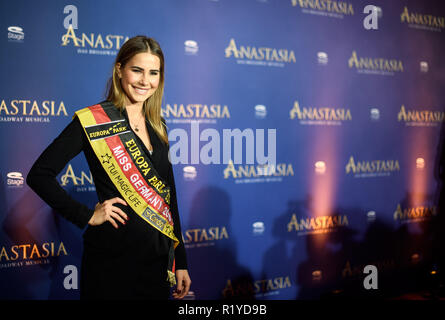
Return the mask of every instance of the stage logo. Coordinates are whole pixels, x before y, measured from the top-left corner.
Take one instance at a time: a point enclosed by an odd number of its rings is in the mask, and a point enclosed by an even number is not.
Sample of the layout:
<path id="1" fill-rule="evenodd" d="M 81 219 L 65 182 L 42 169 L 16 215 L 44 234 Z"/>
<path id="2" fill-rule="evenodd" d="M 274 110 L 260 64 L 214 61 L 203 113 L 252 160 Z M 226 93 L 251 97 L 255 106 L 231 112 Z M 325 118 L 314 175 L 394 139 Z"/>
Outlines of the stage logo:
<path id="1" fill-rule="evenodd" d="M 419 206 L 402 208 L 401 204 L 398 204 L 393 216 L 394 220 L 399 222 L 404 223 L 418 222 L 428 220 L 432 217 L 437 215 L 437 206 Z"/>
<path id="2" fill-rule="evenodd" d="M 378 121 L 380 118 L 380 110 L 377 108 L 370 108 L 370 117 L 371 121 Z"/>
<path id="3" fill-rule="evenodd" d="M 8 30 L 8 41 L 13 42 L 23 43 L 25 34 L 24 33 L 23 28 L 22 28 L 18 26 L 9 26 L 7 30 Z"/>
<path id="4" fill-rule="evenodd" d="M 416 169 L 419 170 L 424 170 L 425 168 L 425 159 L 420 157 L 418 158 L 416 158 Z"/>
<path id="5" fill-rule="evenodd" d="M 228 279 L 225 287 L 222 292 L 222 294 L 225 299 L 236 298 L 251 297 L 260 298 L 275 295 L 279 295 L 281 290 L 293 287 L 289 275 L 284 276 L 278 276 L 271 278 L 262 279 L 250 281 L 232 281 L 232 279 Z"/>
<path id="6" fill-rule="evenodd" d="M 296 214 L 292 214 L 291 220 L 287 225 L 287 231 L 289 232 L 296 231 L 298 235 L 317 234 L 328 233 L 337 231 L 340 228 L 345 227 L 349 225 L 349 223 L 347 215 L 330 215 L 314 217 L 299 217 L 298 218 Z"/>
<path id="7" fill-rule="evenodd" d="M 76 33 L 72 25 L 70 25 L 67 30 L 65 34 L 62 35 L 61 40 L 61 46 L 66 47 L 70 46 L 74 46 L 77 50 L 76 52 L 79 54 L 90 54 L 94 55 L 115 56 L 124 42 L 126 42 L 129 38 L 128 36 L 107 34 L 108 35 L 96 34 L 91 32 L 87 34 L 88 33 L 81 33 L 80 37 L 77 37 Z"/>
<path id="8" fill-rule="evenodd" d="M 257 221 L 252 224 L 252 231 L 253 235 L 263 235 L 265 230 L 265 223 L 261 221 Z"/>
<path id="9" fill-rule="evenodd" d="M 184 50 L 186 55 L 197 55 L 198 51 L 199 51 L 199 47 L 197 42 L 193 40 L 186 40 L 184 43 Z"/>
<path id="10" fill-rule="evenodd" d="M 235 165 L 231 160 L 223 171 L 224 175 L 224 179 L 232 179 L 236 184 L 245 183 L 260 183 L 279 182 L 283 181 L 284 177 L 294 176 L 294 171 L 291 163 L 279 163 L 275 165 L 268 164 L 262 165 Z"/>
<path id="11" fill-rule="evenodd" d="M 445 28 L 445 17 L 438 16 L 434 16 L 430 14 L 426 14 L 415 12 L 409 11 L 409 9 L 405 6 L 400 16 L 400 20 L 402 24 L 404 23 L 408 24 L 409 27 L 422 30 L 440 32 Z"/>
<path id="12" fill-rule="evenodd" d="M 322 66 L 326 66 L 328 63 L 328 54 L 325 52 L 318 52 L 317 54 L 317 58 L 318 64 Z"/>
<path id="13" fill-rule="evenodd" d="M 300 107 L 299 102 L 295 100 L 293 107 L 289 112 L 289 116 L 291 120 L 298 119 L 301 125 L 342 125 L 343 122 L 352 121 L 351 110 L 346 108 L 312 107 Z"/>
<path id="14" fill-rule="evenodd" d="M 203 228 L 187 229 L 183 234 L 183 239 L 185 247 L 189 249 L 194 248 L 204 247 L 215 246 L 216 242 L 226 239 L 229 239 L 229 235 L 225 226 L 217 226 L 215 227 Z"/>
<path id="15" fill-rule="evenodd" d="M 420 61 L 420 72 L 425 73 L 427 73 L 429 70 L 428 62 L 424 61 Z"/>
<path id="16" fill-rule="evenodd" d="M 13 188 L 19 188 L 23 187 L 24 183 L 24 178 L 21 172 L 9 172 L 7 175 L 7 186 Z"/>
<path id="17" fill-rule="evenodd" d="M 87 175 L 84 171 L 80 171 L 77 176 L 75 172 L 72 165 L 68 164 L 66 168 L 65 173 L 61 176 L 60 181 L 61 186 L 64 187 L 70 186 L 74 186 L 74 192 L 92 192 L 96 191 L 91 171 Z"/>
<path id="18" fill-rule="evenodd" d="M 279 67 L 285 67 L 285 63 L 295 63 L 296 61 L 295 54 L 293 50 L 285 49 L 279 49 L 268 47 L 260 47 L 241 45 L 236 45 L 235 39 L 231 38 L 228 45 L 225 50 L 225 57 L 229 59 L 230 58 L 235 58 L 238 64 L 262 66 Z"/>
<path id="19" fill-rule="evenodd" d="M 196 179 L 197 175 L 197 172 L 196 167 L 192 166 L 185 166 L 183 169 L 183 174 L 184 180 L 192 181 Z"/>
<path id="20" fill-rule="evenodd" d="M 312 278 L 312 282 L 315 283 L 320 283 L 323 279 L 323 271 L 321 270 L 313 270 L 311 274 Z"/>
<path id="21" fill-rule="evenodd" d="M 348 61 L 349 68 L 356 69 L 359 74 L 377 75 L 392 76 L 397 73 L 404 72 L 404 68 L 402 60 L 395 59 L 368 57 L 362 57 L 358 56 L 356 51 L 353 51 L 351 56 Z"/>
<path id="22" fill-rule="evenodd" d="M 204 104 L 171 104 L 167 103 L 165 108 L 161 108 L 161 116 L 165 118 L 166 123 L 190 123 L 196 121 L 202 123 L 217 123 L 217 119 L 230 119 L 230 111 L 227 105 L 215 104 L 210 105 Z"/>
<path id="23" fill-rule="evenodd" d="M 65 105 L 63 101 L 58 102 L 49 100 L 42 101 L 18 99 L 11 100 L 9 101 L 2 99 L 0 103 L 0 122 L 23 123 L 33 122 L 48 123 L 54 118 L 62 116 L 68 117 Z"/>
<path id="24" fill-rule="evenodd" d="M 398 122 L 404 122 L 406 126 L 425 126 L 423 127 L 432 126 L 437 126 L 445 121 L 445 112 L 441 111 L 423 110 L 406 110 L 405 106 L 402 105 L 398 114 Z"/>
<path id="25" fill-rule="evenodd" d="M 368 211 L 366 214 L 367 222 L 370 223 L 374 222 L 376 219 L 376 212 L 372 210 L 373 211 Z"/>
<path id="26" fill-rule="evenodd" d="M 291 0 L 292 7 L 300 7 L 302 13 L 328 17 L 342 19 L 346 16 L 354 16 L 354 9 L 352 3 L 342 1 L 328 0 Z"/>
<path id="27" fill-rule="evenodd" d="M 254 108 L 255 114 L 255 118 L 258 119 L 265 119 L 267 115 L 267 110 L 266 106 L 262 105 L 256 105 Z"/>
<path id="28" fill-rule="evenodd" d="M 57 257 L 62 255 L 66 256 L 68 253 L 63 243 L 64 242 L 47 242 L 43 243 L 27 243 L 18 245 L 6 246 L 2 246 L 0 250 L 0 269 L 5 268 L 10 268 L 46 264 L 51 263 L 50 258 Z"/>
<path id="29" fill-rule="evenodd" d="M 314 163 L 314 173 L 317 175 L 324 175 L 326 173 L 327 169 L 327 165 L 325 161 L 319 160 Z"/>
<path id="30" fill-rule="evenodd" d="M 346 174 L 350 174 L 354 176 L 354 178 L 362 178 L 379 177 L 390 176 L 392 173 L 401 171 L 400 170 L 399 160 L 383 160 L 359 161 L 355 160 L 353 156 L 351 156 L 345 167 Z"/>

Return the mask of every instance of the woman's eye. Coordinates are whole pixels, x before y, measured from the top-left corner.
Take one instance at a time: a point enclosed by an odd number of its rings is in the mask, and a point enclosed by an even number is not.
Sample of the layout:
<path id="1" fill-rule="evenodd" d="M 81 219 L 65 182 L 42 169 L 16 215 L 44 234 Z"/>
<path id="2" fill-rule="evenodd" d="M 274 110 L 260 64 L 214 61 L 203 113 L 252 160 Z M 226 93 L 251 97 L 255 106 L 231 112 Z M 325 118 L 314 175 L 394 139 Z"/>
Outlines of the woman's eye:
<path id="1" fill-rule="evenodd" d="M 133 72 L 138 73 L 142 72 L 140 71 L 142 70 L 134 69 L 133 68 Z"/>
<path id="2" fill-rule="evenodd" d="M 153 71 L 149 74 L 156 76 L 154 75 L 158 75 L 158 72 L 156 71 Z"/>

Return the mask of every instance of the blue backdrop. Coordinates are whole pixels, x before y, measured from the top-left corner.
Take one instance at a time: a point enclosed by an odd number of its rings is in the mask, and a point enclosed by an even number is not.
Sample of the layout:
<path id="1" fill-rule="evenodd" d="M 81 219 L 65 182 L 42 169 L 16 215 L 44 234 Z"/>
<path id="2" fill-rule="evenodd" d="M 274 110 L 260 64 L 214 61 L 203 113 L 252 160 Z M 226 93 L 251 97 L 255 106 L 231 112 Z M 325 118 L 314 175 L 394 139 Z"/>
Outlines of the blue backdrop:
<path id="1" fill-rule="evenodd" d="M 78 299 L 78 289 L 64 289 L 65 265 L 80 267 L 83 231 L 59 217 L 23 181 L 36 158 L 70 121 L 76 109 L 102 102 L 116 53 L 127 38 L 142 34 L 158 39 L 166 58 L 166 82 L 163 113 L 169 127 L 171 146 L 182 152 L 176 133 L 187 133 L 188 155 L 174 167 L 183 232 L 193 284 L 188 299 L 252 298 L 257 299 L 310 299 L 343 294 L 388 296 L 430 284 L 438 270 L 431 229 L 438 216 L 438 193 L 440 185 L 435 175 L 441 148 L 440 133 L 444 120 L 444 60 L 445 6 L 438 1 L 407 1 L 261 0 L 45 1 L 0 2 L 0 153 L 0 297 L 4 299 Z M 223 162 L 223 130 L 253 132 L 253 141 L 260 141 L 256 129 L 264 129 L 266 154 L 273 151 L 274 138 L 266 133 L 276 131 L 276 165 L 263 165 L 257 160 L 247 164 L 248 149 L 243 146 L 242 163 Z M 92 207 L 97 201 L 94 185 L 83 154 L 78 156 L 59 174 L 59 181 L 69 194 Z M 221 148 L 217 163 L 205 164 L 202 156 L 209 141 L 193 139 L 192 124 L 199 123 L 199 132 L 218 132 L 220 140 L 211 141 Z M 363 288 L 365 265 L 378 267 L 378 289 L 369 291 Z M 368 30 L 364 21 L 370 13 L 363 13 L 367 4 L 374 4 L 376 28 Z"/>

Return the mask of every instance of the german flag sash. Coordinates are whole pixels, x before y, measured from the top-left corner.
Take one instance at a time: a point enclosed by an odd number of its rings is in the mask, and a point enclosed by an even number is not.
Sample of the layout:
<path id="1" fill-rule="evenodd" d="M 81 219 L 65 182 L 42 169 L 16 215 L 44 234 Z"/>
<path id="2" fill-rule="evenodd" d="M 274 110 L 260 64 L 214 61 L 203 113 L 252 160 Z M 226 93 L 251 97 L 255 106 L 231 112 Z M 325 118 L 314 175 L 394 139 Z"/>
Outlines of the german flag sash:
<path id="1" fill-rule="evenodd" d="M 171 239 L 168 267 L 168 280 L 172 286 L 176 284 L 174 272 L 174 248 L 180 243 L 174 233 L 173 221 L 170 210 L 170 188 L 161 178 L 155 169 L 125 117 L 121 113 L 115 105 L 107 101 L 80 110 L 75 113 L 78 117 L 92 147 L 97 157 L 113 183 L 127 203 L 144 221 Z"/>

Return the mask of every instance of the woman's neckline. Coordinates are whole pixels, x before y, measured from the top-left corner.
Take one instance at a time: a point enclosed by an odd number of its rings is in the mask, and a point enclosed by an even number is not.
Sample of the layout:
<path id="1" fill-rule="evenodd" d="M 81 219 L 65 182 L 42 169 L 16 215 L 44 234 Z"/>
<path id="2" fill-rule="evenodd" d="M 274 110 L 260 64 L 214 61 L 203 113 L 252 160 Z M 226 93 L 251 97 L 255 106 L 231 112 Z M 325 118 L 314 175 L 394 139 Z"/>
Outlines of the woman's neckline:
<path id="1" fill-rule="evenodd" d="M 147 118 L 146 120 L 144 115 L 144 123 L 146 127 L 147 131 L 152 147 L 153 150 L 149 150 L 145 144 L 136 132 L 130 127 L 130 128 L 140 142 L 142 146 L 148 154 L 150 156 L 153 154 L 154 150 L 154 146 L 152 136 L 150 133 L 151 126 L 149 123 L 147 126 Z M 123 112 L 124 115 L 129 125 L 130 121 L 129 123 L 128 113 L 126 109 L 124 107 Z"/>

